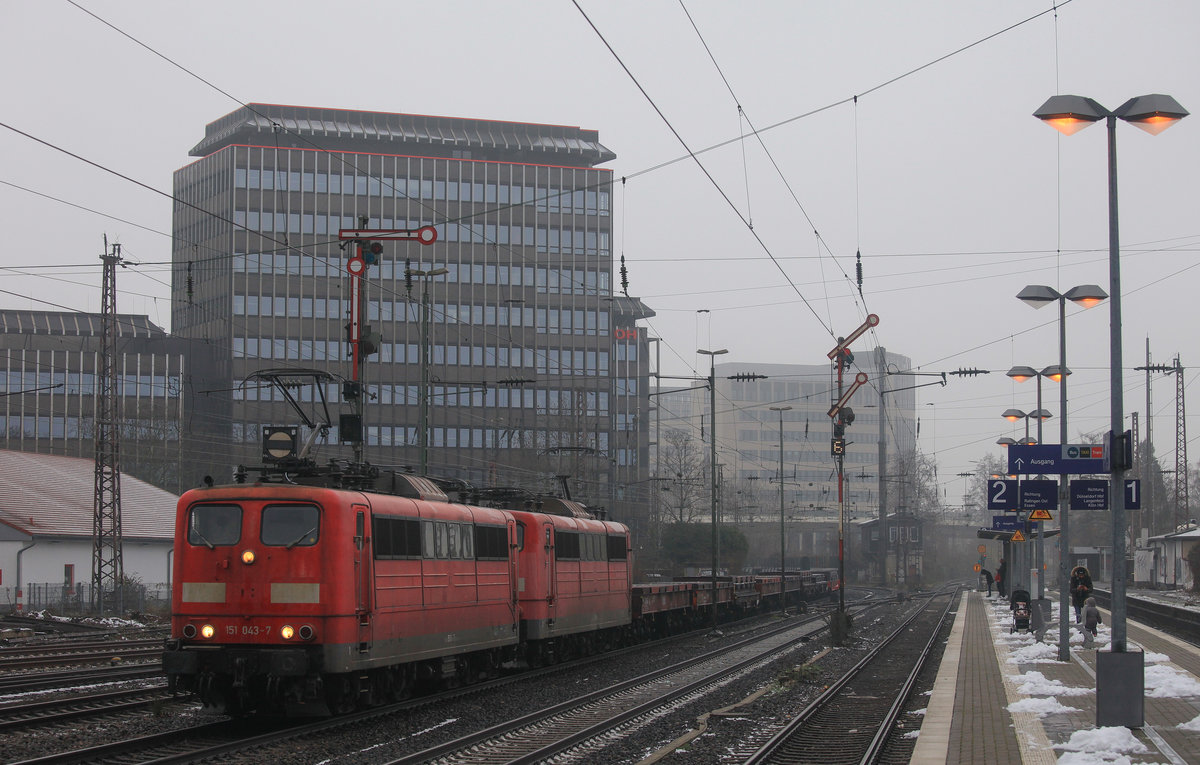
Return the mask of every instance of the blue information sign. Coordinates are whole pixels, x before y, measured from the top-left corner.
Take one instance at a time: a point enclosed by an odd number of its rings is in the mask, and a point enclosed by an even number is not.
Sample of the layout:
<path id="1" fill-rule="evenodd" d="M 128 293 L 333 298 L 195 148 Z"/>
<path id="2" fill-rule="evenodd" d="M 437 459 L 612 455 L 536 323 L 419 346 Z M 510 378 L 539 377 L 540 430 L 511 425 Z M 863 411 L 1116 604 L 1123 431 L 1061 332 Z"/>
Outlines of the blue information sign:
<path id="1" fill-rule="evenodd" d="M 1052 510 L 1057 508 L 1058 482 L 1053 480 L 1040 480 L 1028 479 L 1020 482 L 1020 502 L 1019 506 L 1021 510 Z"/>
<path id="2" fill-rule="evenodd" d="M 1014 479 L 989 479 L 987 483 L 987 510 L 995 510 L 1014 511 L 1018 510 L 1018 481 Z"/>
<path id="3" fill-rule="evenodd" d="M 993 516 L 992 530 L 999 531 L 1014 531 L 1023 528 L 1023 524 L 1019 516 L 1009 515 L 1001 515 L 999 516 Z"/>
<path id="4" fill-rule="evenodd" d="M 1125 506 L 1127 510 L 1141 510 L 1141 483 L 1140 479 L 1124 479 Z"/>
<path id="5" fill-rule="evenodd" d="M 1069 486 L 1070 492 L 1070 510 L 1107 510 L 1109 506 L 1109 481 L 1102 479 L 1077 479 L 1071 481 Z"/>
<path id="6" fill-rule="evenodd" d="M 1105 468 L 1104 447 L 1100 445 L 1052 444 L 1037 444 L 1035 445 L 1013 445 L 1008 448 L 1009 472 L 1015 474 L 1087 474 L 1108 472 Z"/>

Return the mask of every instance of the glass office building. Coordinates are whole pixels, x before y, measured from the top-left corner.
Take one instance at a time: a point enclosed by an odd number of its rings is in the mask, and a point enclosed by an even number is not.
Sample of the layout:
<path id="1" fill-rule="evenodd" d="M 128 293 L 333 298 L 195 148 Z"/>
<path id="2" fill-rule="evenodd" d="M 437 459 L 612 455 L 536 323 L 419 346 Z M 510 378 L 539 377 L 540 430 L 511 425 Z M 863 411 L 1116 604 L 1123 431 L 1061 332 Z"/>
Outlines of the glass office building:
<path id="1" fill-rule="evenodd" d="M 206 378 L 193 375 L 192 364 L 204 371 L 212 362 L 204 345 L 193 350 L 187 342 L 173 339 L 142 315 L 118 315 L 116 321 L 116 407 L 122 471 L 175 494 L 200 484 L 203 475 L 214 470 L 209 458 L 227 446 L 217 427 L 221 417 L 208 406 Z M 67 312 L 0 310 L 0 449 L 87 458 L 94 458 L 103 318 L 99 315 Z"/>
<path id="2" fill-rule="evenodd" d="M 213 122 L 174 179 L 173 332 L 217 349 L 216 375 L 229 382 L 222 392 L 229 410 L 230 465 L 260 463 L 262 426 L 296 424 L 296 414 L 270 390 L 250 381 L 255 370 L 307 368 L 352 378 L 347 329 L 351 308 L 348 260 L 357 248 L 338 239 L 344 229 L 437 229 L 436 243 L 382 239 L 382 251 L 364 278 L 365 323 L 378 349 L 363 366 L 365 460 L 381 468 L 416 469 L 426 460 L 431 474 L 464 479 L 474 484 L 547 488 L 556 475 L 569 475 L 574 497 L 593 505 L 614 506 L 625 487 L 646 477 L 648 434 L 636 426 L 645 419 L 646 343 L 635 322 L 652 314 L 638 299 L 616 294 L 612 249 L 612 171 L 598 166 L 615 158 L 593 131 L 572 127 L 251 103 Z M 333 427 L 319 445 L 318 460 L 351 456 L 338 427 L 339 415 L 352 411 L 338 383 L 329 384 Z M 420 454 L 421 356 L 427 360 L 427 452 Z M 611 516 L 630 521 L 634 512 L 614 509 Z"/>

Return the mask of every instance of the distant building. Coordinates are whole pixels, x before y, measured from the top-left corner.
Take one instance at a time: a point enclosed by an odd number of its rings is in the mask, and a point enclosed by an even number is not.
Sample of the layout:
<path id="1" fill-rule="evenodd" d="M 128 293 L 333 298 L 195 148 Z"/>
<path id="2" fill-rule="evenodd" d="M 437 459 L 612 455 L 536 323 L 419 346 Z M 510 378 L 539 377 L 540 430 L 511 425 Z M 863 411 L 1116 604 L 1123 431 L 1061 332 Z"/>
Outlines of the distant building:
<path id="1" fill-rule="evenodd" d="M 0 608 L 24 608 L 86 609 L 91 600 L 94 463 L 86 459 L 0 450 Z M 169 597 L 170 563 L 177 496 L 126 475 L 121 477 L 123 560 L 125 579 L 145 586 L 144 598 L 164 601 Z M 131 590 L 126 608 L 140 607 Z"/>
<path id="2" fill-rule="evenodd" d="M 619 295 L 613 260 L 612 171 L 598 166 L 615 158 L 592 130 L 561 126 L 252 103 L 212 122 L 190 154 L 198 159 L 175 172 L 172 326 L 177 335 L 215 348 L 214 373 L 223 380 L 232 440 L 224 477 L 237 465 L 260 462 L 262 426 L 295 424 L 297 416 L 270 391 L 245 382 L 261 368 L 315 368 L 350 378 L 347 337 L 350 284 L 339 229 L 437 229 L 435 245 L 389 240 L 365 279 L 370 329 L 379 349 L 366 366 L 365 458 L 375 466 L 420 469 L 419 406 L 429 404 L 428 472 L 485 485 L 549 487 L 555 474 L 570 475 L 576 500 L 609 507 L 612 518 L 636 523 L 643 511 L 622 490 L 648 476 L 649 433 L 644 426 L 648 372 L 646 342 L 635 321 L 654 315 L 640 300 Z M 333 428 L 320 445 L 321 461 L 351 455 L 337 422 L 351 408 L 336 385 L 329 387 Z M 427 348 L 430 386 L 426 403 L 418 400 L 422 354 Z M 422 305 L 428 295 L 430 326 L 423 334 Z"/>
<path id="3" fill-rule="evenodd" d="M 209 456 L 219 452 L 227 440 L 220 437 L 221 413 L 212 408 L 205 375 L 212 363 L 206 347 L 172 339 L 145 316 L 119 314 L 117 321 L 116 387 L 122 472 L 176 493 L 199 483 L 204 472 L 213 470 Z M 101 315 L 85 313 L 0 310 L 0 449 L 92 459 L 94 452 L 97 380 L 102 337 Z"/>
<path id="4" fill-rule="evenodd" d="M 838 513 L 838 485 L 832 452 L 833 421 L 827 413 L 838 397 L 830 364 L 806 365 L 747 363 L 719 363 L 715 366 L 717 458 L 724 487 L 724 516 L 736 521 L 778 516 L 779 442 L 782 415 L 784 500 L 787 515 L 808 520 Z M 866 371 L 869 383 L 858 390 L 848 404 L 855 414 L 854 423 L 845 429 L 844 496 L 849 516 L 878 518 L 879 495 L 880 379 L 876 353 L 861 353 L 843 380 L 847 389 L 858 371 Z M 657 445 L 654 476 L 672 491 L 678 491 L 672 483 L 681 481 L 680 442 L 698 462 L 692 465 L 707 477 L 710 445 L 710 395 L 705 383 L 686 388 L 662 388 L 655 392 L 651 428 Z M 915 397 L 911 389 L 887 394 L 884 436 L 887 444 L 889 512 L 906 505 L 903 475 L 892 475 L 902 456 L 911 457 L 916 445 Z M 887 362 L 903 370 L 912 363 L 909 358 L 888 352 Z M 906 378 L 891 377 L 888 388 L 909 387 L 892 381 Z M 729 379 L 763 374 L 766 379 Z M 706 485 L 700 493 L 708 497 Z"/>

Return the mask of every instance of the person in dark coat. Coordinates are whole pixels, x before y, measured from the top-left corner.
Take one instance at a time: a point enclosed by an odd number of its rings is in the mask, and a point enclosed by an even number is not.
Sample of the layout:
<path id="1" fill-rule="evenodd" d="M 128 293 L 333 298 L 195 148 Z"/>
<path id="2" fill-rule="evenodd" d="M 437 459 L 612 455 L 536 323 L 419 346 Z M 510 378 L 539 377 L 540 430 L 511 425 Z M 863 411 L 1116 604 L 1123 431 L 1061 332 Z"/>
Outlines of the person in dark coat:
<path id="1" fill-rule="evenodd" d="M 1083 566 L 1076 566 L 1071 573 L 1069 588 L 1071 595 L 1077 623 L 1082 621 L 1082 609 L 1086 601 L 1091 595 L 1093 584 L 1088 570 Z"/>
<path id="2" fill-rule="evenodd" d="M 987 597 L 991 597 L 993 584 L 993 574 L 985 568 L 981 568 L 980 575 L 986 583 L 987 589 Z"/>
<path id="3" fill-rule="evenodd" d="M 1087 597 L 1083 610 L 1083 622 L 1085 630 L 1085 646 L 1090 648 L 1090 644 L 1097 635 L 1098 629 L 1098 625 L 1102 623 L 1102 619 L 1101 614 L 1094 597 Z"/>
<path id="4" fill-rule="evenodd" d="M 996 572 L 995 579 L 997 586 L 997 592 L 1001 598 L 1006 597 L 1008 591 L 1007 582 L 1007 564 L 1005 559 L 1001 558 L 1000 563 Z"/>

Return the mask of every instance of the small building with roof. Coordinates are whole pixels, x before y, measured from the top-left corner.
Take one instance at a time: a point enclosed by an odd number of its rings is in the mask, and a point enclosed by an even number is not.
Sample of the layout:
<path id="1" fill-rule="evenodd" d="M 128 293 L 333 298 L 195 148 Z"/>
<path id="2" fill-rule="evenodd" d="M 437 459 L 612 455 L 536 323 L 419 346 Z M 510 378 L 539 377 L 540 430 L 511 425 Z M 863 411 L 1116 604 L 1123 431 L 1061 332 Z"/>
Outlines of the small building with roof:
<path id="1" fill-rule="evenodd" d="M 0 608 L 29 610 L 42 607 L 90 603 L 93 545 L 95 462 L 79 458 L 0 450 Z M 169 592 L 171 553 L 177 496 L 122 473 L 121 496 L 122 561 L 126 580 L 140 583 L 153 592 Z"/>

